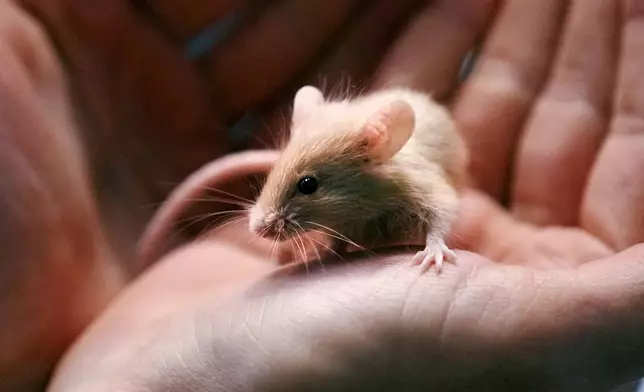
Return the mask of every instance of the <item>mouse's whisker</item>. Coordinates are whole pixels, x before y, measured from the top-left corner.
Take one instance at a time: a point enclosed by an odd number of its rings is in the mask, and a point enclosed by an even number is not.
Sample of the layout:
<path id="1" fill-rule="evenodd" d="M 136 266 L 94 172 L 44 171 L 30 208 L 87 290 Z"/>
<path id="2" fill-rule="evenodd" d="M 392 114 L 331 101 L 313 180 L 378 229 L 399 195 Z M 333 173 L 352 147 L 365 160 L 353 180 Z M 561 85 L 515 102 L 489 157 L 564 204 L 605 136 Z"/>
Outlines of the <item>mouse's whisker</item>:
<path id="1" fill-rule="evenodd" d="M 222 224 L 218 226 L 213 229 L 212 226 L 217 222 L 213 222 L 205 227 L 202 231 L 200 235 L 206 235 L 213 234 L 217 233 L 230 226 L 241 222 L 246 218 L 244 217 L 235 217 L 228 220 Z"/>
<path id="2" fill-rule="evenodd" d="M 347 244 L 350 244 L 355 246 L 361 250 L 369 252 L 367 249 L 354 243 L 350 241 L 347 241 L 347 239 L 337 236 L 331 233 L 320 230 L 312 229 L 309 230 L 313 232 L 321 234 L 341 241 Z M 339 256 L 342 260 L 346 260 L 337 253 L 330 248 L 327 248 L 335 254 Z"/>
<path id="3" fill-rule="evenodd" d="M 290 247 L 291 251 L 291 255 L 296 255 L 297 251 L 296 253 L 294 242 L 295 241 L 288 241 L 288 243 Z"/>
<path id="4" fill-rule="evenodd" d="M 310 236 L 306 235 L 304 237 L 306 238 L 313 249 L 315 253 L 322 270 L 324 271 L 324 267 L 322 259 L 320 254 L 317 248 L 314 243 L 314 242 L 330 250 L 334 253 L 331 249 L 319 241 L 316 240 Z M 298 222 L 294 221 L 292 222 L 298 227 L 300 232 L 305 232 L 304 228 L 298 223 Z"/>
<path id="5" fill-rule="evenodd" d="M 377 254 L 376 253 L 367 248 L 356 243 L 350 240 L 345 236 L 341 237 L 328 232 L 323 231 L 314 229 L 309 229 L 312 231 L 318 233 L 337 239 L 346 243 L 354 246 L 360 250 L 361 251 L 365 252 L 370 255 L 374 256 Z M 344 258 L 340 257 L 343 261 L 347 261 Z M 338 253 L 336 252 L 332 252 L 336 254 Z"/>
<path id="6" fill-rule="evenodd" d="M 305 246 L 303 242 L 299 233 L 293 233 L 296 235 L 292 237 L 297 245 L 300 256 L 301 257 L 303 262 L 306 262 L 306 251 Z"/>
<path id="7" fill-rule="evenodd" d="M 206 202 L 219 201 L 233 204 L 234 203 L 241 203 L 243 202 L 233 198 L 229 198 L 217 196 L 205 196 L 201 197 L 197 197 L 185 198 L 186 201 L 197 202 Z"/>
<path id="8" fill-rule="evenodd" d="M 204 201 L 211 202 L 218 202 L 234 204 L 240 206 L 248 208 L 252 207 L 253 203 L 248 202 L 244 201 L 241 201 L 234 199 L 220 197 L 216 197 L 210 196 L 211 197 L 204 198 L 203 202 Z"/>
<path id="9" fill-rule="evenodd" d="M 308 274 L 310 274 L 310 272 L 308 262 L 306 255 L 306 247 L 304 243 L 300 234 L 295 232 L 296 236 L 292 238 L 296 239 L 295 240 L 295 243 L 298 244 L 298 240 L 299 240 L 301 245 L 298 245 L 298 249 L 300 250 L 300 256 L 302 257 L 301 262 L 303 263 Z"/>
<path id="10" fill-rule="evenodd" d="M 272 238 L 274 239 L 271 239 L 271 244 L 269 250 L 269 256 L 272 257 L 274 256 L 277 248 L 278 243 L 276 238 Z"/>
<path id="11" fill-rule="evenodd" d="M 215 217 L 222 217 L 224 218 L 228 215 L 233 215 L 233 217 L 237 219 L 242 219 L 245 214 L 246 210 L 230 210 L 226 211 L 222 211 L 213 213 L 199 214 L 200 215 L 185 218 L 178 221 L 177 224 L 182 225 L 179 229 L 175 231 L 173 235 L 177 236 L 182 234 L 192 226 L 207 219 Z M 219 222 L 219 219 L 215 219 L 213 224 Z M 236 218 L 234 215 L 240 215 L 240 217 Z M 212 224 L 208 226 L 207 227 L 211 226 Z"/>
<path id="12" fill-rule="evenodd" d="M 334 250 L 329 246 L 320 241 L 317 240 L 313 238 L 310 238 L 310 239 L 326 249 L 337 256 L 339 258 L 345 261 L 345 259 L 339 253 Z"/>
<path id="13" fill-rule="evenodd" d="M 324 225 L 313 222 L 307 221 L 303 223 L 314 225 L 321 228 L 324 230 L 330 231 L 331 233 L 323 233 L 331 236 L 337 239 L 345 241 L 347 243 L 357 247 L 361 249 L 361 250 L 365 250 L 367 249 L 359 245 L 341 233 L 328 227 Z M 331 232 L 332 233 L 336 235 L 336 236 L 332 235 Z"/>
<path id="14" fill-rule="evenodd" d="M 337 256 L 337 257 L 343 261 L 346 261 L 340 254 L 327 245 L 322 242 L 315 239 L 311 237 L 306 237 L 310 240 L 308 241 L 313 241 Z M 318 251 L 316 249 L 316 254 L 318 258 L 319 263 L 322 270 L 325 271 L 325 269 L 323 261 Z"/>
<path id="15" fill-rule="evenodd" d="M 241 207 L 248 208 L 252 207 L 252 204 L 247 202 L 241 201 L 235 199 L 209 196 L 210 197 L 194 198 L 186 198 L 185 200 L 189 202 L 201 202 L 208 203 L 217 202 L 236 205 Z"/>
<path id="16" fill-rule="evenodd" d="M 262 237 L 269 231 L 269 226 L 265 227 L 256 233 L 255 234 L 248 242 L 250 243 L 256 240 L 257 238 Z"/>
<path id="17" fill-rule="evenodd" d="M 208 186 L 205 188 L 210 191 L 219 193 L 223 195 L 228 196 L 237 200 L 245 202 L 252 204 L 253 200 L 225 191 L 215 188 Z"/>
<path id="18" fill-rule="evenodd" d="M 352 243 L 346 240 L 348 239 L 343 238 L 331 233 L 325 231 L 314 229 L 310 229 L 311 232 L 322 234 L 339 240 L 344 242 L 345 243 L 350 244 Z"/>
<path id="19" fill-rule="evenodd" d="M 246 215 L 247 210 L 243 210 L 239 209 L 240 210 L 229 210 L 210 213 L 197 214 L 193 216 L 186 217 L 177 221 L 177 224 L 182 224 L 189 221 L 188 226 L 195 224 L 206 219 L 211 218 L 218 217 L 224 215 L 233 215 L 235 214 Z"/>
<path id="20" fill-rule="evenodd" d="M 293 256 L 296 262 L 299 256 L 300 252 L 300 247 L 294 234 L 292 236 L 290 231 L 286 231 L 287 234 L 289 234 L 289 237 L 287 241 L 290 243 L 292 252 L 293 252 Z"/>

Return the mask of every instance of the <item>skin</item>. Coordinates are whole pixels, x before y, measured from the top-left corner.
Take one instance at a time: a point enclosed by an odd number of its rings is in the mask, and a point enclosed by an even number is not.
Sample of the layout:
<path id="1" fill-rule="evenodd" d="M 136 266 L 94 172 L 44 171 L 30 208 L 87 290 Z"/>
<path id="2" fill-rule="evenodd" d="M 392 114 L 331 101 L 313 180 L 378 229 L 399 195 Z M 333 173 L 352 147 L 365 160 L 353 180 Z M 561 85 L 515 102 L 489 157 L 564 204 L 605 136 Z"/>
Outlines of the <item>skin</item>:
<path id="1" fill-rule="evenodd" d="M 0 336 L 0 391 L 37 390 L 43 388 L 45 379 L 60 354 L 118 291 L 124 281 L 100 227 L 95 204 L 91 197 L 77 139 L 69 131 L 71 114 L 60 69 L 44 33 L 32 19 L 5 1 L 0 1 L 0 54 L 3 63 L 0 72 L 0 189 L 2 196 L 0 207 L 0 322 L 3 326 Z"/>
<path id="2" fill-rule="evenodd" d="M 477 189 L 464 198 L 454 240 L 470 252 L 458 251 L 460 264 L 446 266 L 442 276 L 418 275 L 397 262 L 411 254 L 393 250 L 387 255 L 309 272 L 285 269 L 276 272 L 266 261 L 264 248 L 252 252 L 224 239 L 181 247 L 129 285 L 81 338 L 58 369 L 51 391 L 249 390 L 368 390 L 394 383 L 401 390 L 435 386 L 437 390 L 469 390 L 472 384 L 481 390 L 601 390 L 644 373 L 644 315 L 644 253 L 641 222 L 644 195 L 640 119 L 644 114 L 641 97 L 644 36 L 641 31 L 641 2 L 582 0 L 572 2 L 570 18 L 563 20 L 563 2 L 507 0 L 494 21 L 478 69 L 453 99 L 454 112 L 475 155 L 471 170 Z M 21 251 L 4 256 L 0 274 L 15 284 L 4 288 L 16 299 L 2 305 L 0 316 L 15 323 L 0 332 L 5 340 L 41 349 L 84 323 L 61 309 L 76 310 L 107 292 L 88 282 L 105 282 L 107 268 L 94 274 L 63 261 L 75 260 L 84 265 L 114 265 L 97 255 L 105 246 L 91 209 L 91 193 L 77 171 L 69 118 L 57 116 L 56 104 L 63 96 L 59 78 L 38 65 L 49 58 L 43 34 L 27 41 L 8 26 L 24 30 L 35 22 L 6 16 L 15 4 L 0 1 L 0 46 L 13 61 L 3 65 L 0 92 L 5 115 L 0 117 L 3 136 L 35 135 L 0 145 L 20 153 L 31 166 L 2 161 L 3 178 L 14 181 L 3 195 L 33 215 L 7 213 L 20 210 L 16 204 L 2 209 L 21 241 L 5 241 Z M 446 1 L 427 5 L 389 52 L 376 77 L 377 84 L 393 80 L 449 95 L 458 60 L 484 27 L 491 3 Z M 68 61 L 87 72 L 71 73 L 72 78 L 85 79 L 83 96 L 108 118 L 119 118 L 119 105 L 128 106 L 99 87 L 109 85 L 86 54 L 92 40 L 105 59 L 123 59 L 119 66 L 136 74 L 137 67 L 165 67 L 168 62 L 138 61 L 97 38 L 107 31 L 119 34 L 143 22 L 78 26 L 80 34 L 63 34 L 73 23 L 60 22 L 52 28 L 68 48 L 78 45 Z M 180 168 L 162 169 L 169 156 L 188 155 L 189 148 L 167 142 L 183 134 L 185 146 L 199 138 L 160 127 L 155 142 L 173 154 L 151 153 L 150 166 L 171 178 Z M 38 390 L 36 381 L 64 344 L 57 344 L 49 356 L 35 349 L 34 360 L 2 362 L 0 370 L 24 370 L 23 390 Z M 115 141 L 145 140 L 145 128 L 110 127 Z M 167 54 L 147 33 L 130 30 L 133 45 Z M 114 151 L 86 141 L 92 162 L 105 163 Z M 53 318 L 38 319 L 60 290 L 69 290 Z M 48 276 L 47 284 L 25 296 L 16 282 L 33 282 L 36 276 Z M 39 183 L 27 198 L 23 192 L 30 166 L 37 168 Z M 143 100 L 145 88 L 125 83 L 117 93 Z M 60 1 L 41 2 L 48 21 L 60 16 Z M 56 209 L 80 225 L 48 221 Z M 50 249 L 72 249 L 73 255 L 58 260 Z M 65 4 L 82 15 L 91 11 L 71 2 Z M 27 265 L 36 267 L 20 276 L 12 268 Z M 138 158 L 134 150 L 121 153 L 130 163 Z M 14 255 L 32 251 L 29 265 Z M 21 390 L 3 379 L 1 389 Z M 426 40 L 426 36 L 450 37 L 444 41 Z M 185 85 L 167 83 L 164 92 Z M 26 319 L 16 319 L 11 311 L 20 310 Z M 112 201 L 126 211 L 129 202 Z M 417 55 L 431 52 L 431 62 Z M 2 354 L 28 352 L 17 348 Z M 564 43 L 555 49 L 560 32 Z M 537 182 L 539 191 L 526 190 Z"/>
<path id="3" fill-rule="evenodd" d="M 350 69 L 354 78 L 370 73 L 400 25 L 408 18 L 411 1 L 390 13 L 387 0 L 355 14 L 362 20 L 347 30 L 348 38 L 331 44 L 327 54 L 318 58 L 322 45 L 332 40 L 332 32 L 347 25 L 351 1 L 341 2 L 308 27 L 311 34 L 305 41 L 296 40 L 297 14 L 317 14 L 322 2 L 298 9 L 293 1 L 282 7 L 270 7 L 261 13 L 261 23 L 246 24 L 230 43 L 216 50 L 218 61 L 206 68 L 183 57 L 182 43 L 205 25 L 191 20 L 182 2 L 151 2 L 135 9 L 126 1 L 100 2 L 85 8 L 82 1 L 54 0 L 0 1 L 0 49 L 3 63 L 0 72 L 0 186 L 2 190 L 0 280 L 2 284 L 0 306 L 0 390 L 19 391 L 41 390 L 61 354 L 89 322 L 102 311 L 108 301 L 134 277 L 138 267 L 133 258 L 136 241 L 153 210 L 173 186 L 198 165 L 228 151 L 222 127 L 238 120 L 242 111 L 253 109 L 267 118 L 272 112 L 279 118 L 282 91 L 288 91 L 303 71 L 316 80 L 318 71 Z M 292 55 L 270 56 L 271 61 L 261 61 L 264 67 L 242 68 L 249 58 L 268 56 L 256 45 L 245 44 L 258 34 L 275 36 L 275 46 Z M 229 9 L 243 9 L 241 2 L 218 1 L 215 7 L 200 2 L 199 16 L 213 22 Z M 217 80 L 234 82 L 226 90 L 217 88 L 220 94 L 211 96 L 210 89 Z M 369 46 L 365 57 L 346 56 L 356 46 Z M 234 88 L 242 79 L 262 89 Z M 135 116 L 130 109 L 139 106 L 145 110 Z M 183 15 L 176 21 L 162 15 Z M 260 84 L 258 80 L 272 80 L 272 85 Z M 156 14 L 160 23 L 151 24 Z M 72 104 L 78 112 L 70 115 Z M 169 101 L 175 110 L 167 111 Z"/>

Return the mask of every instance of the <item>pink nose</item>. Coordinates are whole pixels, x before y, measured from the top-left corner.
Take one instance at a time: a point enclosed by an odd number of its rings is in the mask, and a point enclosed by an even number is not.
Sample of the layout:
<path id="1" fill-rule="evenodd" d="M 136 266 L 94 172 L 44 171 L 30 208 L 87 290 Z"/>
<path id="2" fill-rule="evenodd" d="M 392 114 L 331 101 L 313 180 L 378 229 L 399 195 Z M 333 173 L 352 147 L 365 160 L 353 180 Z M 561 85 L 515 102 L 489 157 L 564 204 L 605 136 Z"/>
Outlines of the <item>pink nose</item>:
<path id="1" fill-rule="evenodd" d="M 266 238 L 275 239 L 283 236 L 284 232 L 285 221 L 280 218 L 275 219 L 268 219 L 264 221 L 260 230 L 262 237 Z"/>
<path id="2" fill-rule="evenodd" d="M 273 239 L 277 237 L 278 233 L 277 229 L 276 224 L 271 224 L 264 226 L 262 230 L 262 237 L 267 238 Z"/>

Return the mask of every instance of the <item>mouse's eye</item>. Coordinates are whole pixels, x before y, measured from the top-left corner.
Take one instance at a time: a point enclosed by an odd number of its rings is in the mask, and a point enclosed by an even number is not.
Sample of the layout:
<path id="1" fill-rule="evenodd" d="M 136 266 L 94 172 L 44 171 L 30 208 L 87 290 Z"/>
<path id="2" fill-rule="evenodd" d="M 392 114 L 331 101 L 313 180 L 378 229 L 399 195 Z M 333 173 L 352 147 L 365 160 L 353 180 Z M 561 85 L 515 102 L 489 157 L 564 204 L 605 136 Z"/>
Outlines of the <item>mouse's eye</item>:
<path id="1" fill-rule="evenodd" d="M 311 176 L 307 176 L 300 179 L 297 184 L 297 189 L 300 193 L 308 195 L 314 193 L 318 187 L 318 183 L 317 179 Z"/>

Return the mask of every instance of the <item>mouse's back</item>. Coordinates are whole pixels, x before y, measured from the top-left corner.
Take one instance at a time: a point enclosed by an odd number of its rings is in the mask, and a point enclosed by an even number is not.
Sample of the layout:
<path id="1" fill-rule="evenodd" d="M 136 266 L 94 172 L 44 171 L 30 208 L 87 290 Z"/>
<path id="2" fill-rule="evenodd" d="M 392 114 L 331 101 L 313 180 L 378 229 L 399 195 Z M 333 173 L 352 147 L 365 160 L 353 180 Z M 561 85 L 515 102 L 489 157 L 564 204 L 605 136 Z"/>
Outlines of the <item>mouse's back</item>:
<path id="1" fill-rule="evenodd" d="M 414 130 L 409 140 L 392 159 L 402 165 L 411 165 L 421 158 L 445 171 L 453 185 L 461 186 L 465 181 L 465 175 L 467 160 L 467 151 L 465 143 L 459 133 L 448 109 L 438 103 L 428 94 L 404 88 L 396 88 L 384 90 L 356 98 L 349 107 L 353 112 L 358 124 L 363 123 L 374 111 L 390 102 L 397 100 L 403 100 L 409 103 L 413 109 L 415 118 Z"/>

